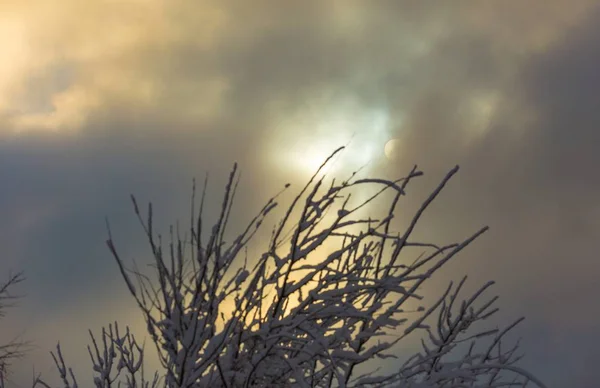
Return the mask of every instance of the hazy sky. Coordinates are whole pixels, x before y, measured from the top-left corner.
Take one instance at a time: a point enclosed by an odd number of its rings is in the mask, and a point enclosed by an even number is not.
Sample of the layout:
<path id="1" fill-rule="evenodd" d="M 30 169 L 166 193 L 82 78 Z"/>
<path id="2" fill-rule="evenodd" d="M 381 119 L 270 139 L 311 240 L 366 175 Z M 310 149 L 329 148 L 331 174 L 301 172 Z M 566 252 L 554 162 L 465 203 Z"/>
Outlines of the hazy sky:
<path id="1" fill-rule="evenodd" d="M 89 373 L 87 327 L 96 330 L 115 319 L 142 329 L 134 306 L 106 247 L 104 217 L 110 218 L 117 246 L 127 260 L 149 254 L 127 198 L 131 192 L 155 204 L 157 222 L 165 228 L 177 218 L 186 219 L 192 177 L 211 173 L 211 200 L 215 205 L 234 160 L 241 164 L 242 180 L 234 220 L 244 222 L 288 180 L 297 188 L 328 153 L 351 140 L 337 173 L 370 162 L 367 174 L 398 178 L 417 163 L 426 175 L 409 193 L 409 203 L 416 206 L 428 190 L 456 163 L 461 171 L 426 218 L 421 231 L 436 242 L 456 241 L 486 224 L 492 229 L 446 268 L 438 283 L 440 291 L 449 279 L 469 273 L 471 285 L 495 279 L 502 319 L 528 317 L 520 328 L 526 358 L 524 363 L 550 386 L 589 387 L 595 385 L 600 355 L 599 253 L 596 244 L 600 235 L 600 97 L 600 8 L 595 0 L 401 1 L 268 1 L 236 2 L 177 0 L 3 0 L 0 4 L 0 247 L 0 276 L 24 270 L 28 280 L 15 291 L 26 296 L 3 322 L 2 336 L 21 333 L 38 346 L 20 367 L 30 377 L 32 364 L 53 382 L 56 375 L 48 353 L 60 339 L 68 359 L 81 377 Z M 386 159 L 382 150 L 388 139 L 398 139 L 393 160 Z"/>

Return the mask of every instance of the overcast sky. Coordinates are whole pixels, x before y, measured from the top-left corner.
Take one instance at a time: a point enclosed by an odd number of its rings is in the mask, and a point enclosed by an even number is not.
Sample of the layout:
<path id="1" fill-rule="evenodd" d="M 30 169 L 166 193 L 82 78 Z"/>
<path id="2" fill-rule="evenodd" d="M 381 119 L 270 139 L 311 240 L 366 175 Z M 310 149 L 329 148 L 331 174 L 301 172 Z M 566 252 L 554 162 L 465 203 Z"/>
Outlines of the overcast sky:
<path id="1" fill-rule="evenodd" d="M 89 373 L 87 327 L 96 330 L 115 319 L 143 330 L 135 307 L 106 247 L 104 218 L 109 217 L 118 248 L 127 259 L 149 254 L 131 209 L 129 193 L 155 204 L 156 220 L 164 229 L 178 218 L 185 220 L 192 178 L 211 172 L 210 201 L 216 204 L 233 161 L 240 163 L 243 176 L 234 219 L 243 223 L 287 181 L 297 189 L 324 157 L 338 146 L 351 142 L 334 173 L 369 163 L 366 174 L 391 178 L 403 175 L 416 163 L 426 174 L 408 194 L 414 207 L 445 173 L 458 163 L 462 169 L 424 221 L 422 232 L 439 243 L 459 240 L 486 224 L 492 229 L 446 268 L 437 286 L 442 291 L 448 279 L 468 274 L 473 285 L 496 279 L 502 320 L 527 316 L 520 329 L 528 368 L 550 386 L 590 387 L 596 384 L 600 354 L 599 254 L 596 243 L 600 235 L 600 97 L 600 8 L 595 0 L 401 1 L 267 1 L 237 2 L 174 0 L 5 0 L 0 3 L 0 243 L 0 276 L 23 270 L 28 279 L 14 291 L 26 295 L 3 322 L 2 337 L 20 333 L 38 346 L 20 366 L 29 380 L 33 365 L 53 382 L 56 375 L 48 353 L 59 339 L 78 375 Z M 396 138 L 392 158 L 386 158 L 383 145 Z"/>

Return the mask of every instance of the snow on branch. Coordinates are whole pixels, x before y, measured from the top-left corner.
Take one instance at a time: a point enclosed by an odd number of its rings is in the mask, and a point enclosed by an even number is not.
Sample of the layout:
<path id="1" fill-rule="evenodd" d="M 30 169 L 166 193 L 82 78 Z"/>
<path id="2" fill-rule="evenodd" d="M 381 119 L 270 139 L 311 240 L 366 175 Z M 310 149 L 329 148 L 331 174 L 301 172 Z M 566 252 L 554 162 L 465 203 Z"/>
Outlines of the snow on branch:
<path id="1" fill-rule="evenodd" d="M 21 358 L 29 347 L 30 343 L 23 341 L 16 337 L 7 343 L 0 345 L 0 388 L 4 388 L 10 381 L 9 375 L 11 363 L 15 360 Z M 4 283 L 0 283 L 0 318 L 4 318 L 6 309 L 14 306 L 14 301 L 19 297 L 11 293 L 12 288 L 25 280 L 22 272 L 14 274 L 9 274 L 8 278 Z"/>
<path id="2" fill-rule="evenodd" d="M 380 178 L 358 178 L 353 174 L 344 182 L 327 184 L 321 170 L 343 147 L 335 151 L 293 199 L 259 257 L 247 258 L 247 248 L 266 219 L 278 206 L 278 198 L 289 186 L 269 200 L 231 244 L 224 241 L 239 178 L 236 164 L 230 175 L 216 223 L 207 231 L 203 214 L 207 182 L 205 178 L 198 210 L 193 183 L 189 239 L 181 237 L 179 227 L 171 228 L 167 246 L 153 230 L 152 204 L 144 215 L 132 195 L 134 211 L 147 237 L 155 270 L 153 279 L 136 269 L 127 269 L 110 232 L 107 244 L 131 293 L 145 320 L 149 334 L 157 350 L 162 369 L 148 382 L 143 377 L 143 350 L 128 329 L 121 335 L 116 323 L 102 332 L 98 341 L 93 335 L 89 352 L 96 375 L 95 387 L 112 387 L 118 382 L 128 387 L 453 387 L 545 386 L 518 365 L 517 347 L 502 347 L 505 334 L 521 320 L 503 330 L 474 330 L 475 324 L 494 315 L 496 297 L 485 297 L 492 283 L 486 284 L 468 298 L 460 296 L 466 277 L 456 285 L 450 284 L 442 295 L 427 306 L 413 307 L 424 302 L 419 292 L 430 278 L 455 256 L 488 229 L 484 227 L 462 241 L 444 246 L 413 239 L 413 232 L 422 216 L 459 168 L 452 169 L 413 214 L 404 230 L 396 230 L 395 216 L 408 185 L 422 174 L 415 166 L 405 177 L 392 181 Z M 388 373 L 357 374 L 357 366 L 399 354 L 398 344 L 414 333 L 423 333 L 422 350 Z M 58 347 L 53 356 L 65 388 L 78 386 Z M 350 205 L 351 194 L 366 187 L 375 188 L 375 194 L 355 206 Z M 34 384 L 50 387 L 38 377 Z M 388 209 L 384 214 L 373 214 L 376 209 Z"/>

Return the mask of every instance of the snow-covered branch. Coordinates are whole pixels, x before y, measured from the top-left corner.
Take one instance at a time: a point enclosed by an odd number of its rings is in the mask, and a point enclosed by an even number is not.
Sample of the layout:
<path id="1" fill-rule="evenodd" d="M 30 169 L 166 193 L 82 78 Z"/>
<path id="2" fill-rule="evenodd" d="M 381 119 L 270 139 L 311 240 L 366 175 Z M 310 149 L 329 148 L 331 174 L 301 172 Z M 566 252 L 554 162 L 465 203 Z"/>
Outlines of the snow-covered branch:
<path id="1" fill-rule="evenodd" d="M 21 340 L 17 337 L 5 344 L 0 345 L 0 388 L 4 388 L 10 380 L 9 375 L 11 363 L 15 360 L 21 358 L 29 346 L 29 343 Z M 8 276 L 8 280 L 0 284 L 0 318 L 4 317 L 6 309 L 14 306 L 14 300 L 18 298 L 11 293 L 12 288 L 16 285 L 24 281 L 24 277 L 22 271 Z"/>
<path id="2" fill-rule="evenodd" d="M 413 239 L 413 231 L 423 215 L 459 168 L 453 168 L 408 220 L 405 230 L 395 230 L 399 206 L 409 184 L 423 174 L 415 166 L 405 177 L 392 181 L 380 178 L 356 178 L 355 173 L 343 182 L 326 184 L 326 177 L 317 172 L 293 200 L 274 230 L 260 257 L 248 258 L 246 249 L 267 217 L 277 206 L 280 193 L 269 200 L 232 243 L 224 241 L 239 177 L 235 165 L 228 180 L 217 221 L 208 232 L 204 227 L 203 211 L 207 183 L 205 179 L 198 211 L 194 183 L 189 238 L 182 237 L 178 226 L 170 229 L 168 245 L 153 230 L 152 204 L 143 215 L 136 200 L 132 195 L 134 210 L 144 230 L 151 250 L 155 277 L 151 279 L 136 268 L 128 269 L 118 252 L 110 230 L 107 244 L 135 301 L 144 317 L 150 337 L 156 346 L 162 368 L 151 382 L 142 379 L 143 352 L 128 329 L 121 335 L 116 324 L 103 331 L 99 342 L 92 336 L 93 345 L 89 350 L 96 376 L 95 387 L 110 387 L 120 380 L 128 387 L 333 387 L 447 387 L 544 386 L 537 379 L 515 365 L 519 358 L 515 349 L 500 346 L 508 330 L 474 330 L 474 324 L 487 319 L 496 312 L 495 297 L 484 298 L 492 283 L 486 284 L 466 299 L 461 296 L 466 277 L 456 285 L 450 284 L 444 293 L 425 307 L 420 292 L 427 281 L 456 255 L 488 229 L 482 228 L 458 243 L 443 245 Z M 356 366 L 381 358 L 396 357 L 399 343 L 415 332 L 423 333 L 422 350 L 389 373 L 359 375 Z M 65 366 L 59 347 L 54 358 L 65 387 L 77 387 L 75 377 Z M 375 189 L 375 194 L 356 205 L 351 206 L 351 194 L 366 187 Z M 388 209 L 382 214 L 374 214 L 376 209 Z"/>

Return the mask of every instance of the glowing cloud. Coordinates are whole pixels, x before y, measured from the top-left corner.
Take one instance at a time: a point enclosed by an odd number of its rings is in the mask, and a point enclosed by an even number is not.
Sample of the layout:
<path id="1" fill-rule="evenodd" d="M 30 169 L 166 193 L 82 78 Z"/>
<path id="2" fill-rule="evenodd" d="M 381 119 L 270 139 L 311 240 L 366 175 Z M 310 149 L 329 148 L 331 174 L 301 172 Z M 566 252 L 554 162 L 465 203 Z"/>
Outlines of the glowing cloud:
<path id="1" fill-rule="evenodd" d="M 313 174 L 317 169 L 334 150 L 342 145 L 346 145 L 346 149 L 336 157 L 326 170 L 335 174 L 339 172 L 349 173 L 378 160 L 384 155 L 384 146 L 389 137 L 389 117 L 386 110 L 359 106 L 355 101 L 347 100 L 323 105 L 316 109 L 312 107 L 298 112 L 275 127 L 274 140 L 271 145 L 270 156 L 277 163 L 283 163 L 283 167 L 304 175 Z M 290 143 L 288 137 L 284 138 L 283 134 L 288 134 L 295 131 L 294 142 Z"/>

